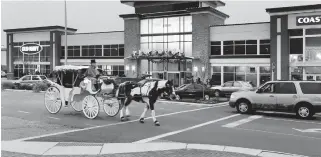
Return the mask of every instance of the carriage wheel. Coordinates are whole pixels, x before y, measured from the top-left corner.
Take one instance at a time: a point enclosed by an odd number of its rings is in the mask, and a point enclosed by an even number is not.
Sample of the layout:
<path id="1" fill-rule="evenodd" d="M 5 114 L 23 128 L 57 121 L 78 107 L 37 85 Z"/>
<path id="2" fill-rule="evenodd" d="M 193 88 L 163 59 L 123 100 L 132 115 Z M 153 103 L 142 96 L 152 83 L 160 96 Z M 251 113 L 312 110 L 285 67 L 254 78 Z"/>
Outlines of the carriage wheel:
<path id="1" fill-rule="evenodd" d="M 99 113 L 99 103 L 97 99 L 93 96 L 91 95 L 87 95 L 83 100 L 82 105 L 82 109 L 85 116 L 90 119 L 93 119 L 97 117 Z"/>
<path id="2" fill-rule="evenodd" d="M 117 115 L 119 113 L 120 109 L 120 104 L 116 102 L 114 102 L 109 99 L 104 99 L 103 104 L 103 108 L 105 112 L 108 116 L 113 117 Z"/>
<path id="3" fill-rule="evenodd" d="M 71 104 L 72 107 L 75 111 L 80 112 L 82 111 L 82 101 L 72 101 Z"/>
<path id="4" fill-rule="evenodd" d="M 58 88 L 54 87 L 49 87 L 45 93 L 45 106 L 49 113 L 54 114 L 58 113 L 60 110 L 62 106 L 62 100 L 60 98 L 60 92 Z"/>

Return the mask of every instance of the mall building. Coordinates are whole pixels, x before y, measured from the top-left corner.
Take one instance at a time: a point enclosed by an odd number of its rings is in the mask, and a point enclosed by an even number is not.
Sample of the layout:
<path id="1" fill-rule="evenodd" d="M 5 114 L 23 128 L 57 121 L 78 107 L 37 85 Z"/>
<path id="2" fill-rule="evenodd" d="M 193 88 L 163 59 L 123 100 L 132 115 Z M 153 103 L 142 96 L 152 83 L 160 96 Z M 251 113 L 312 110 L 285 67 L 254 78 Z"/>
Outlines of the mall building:
<path id="1" fill-rule="evenodd" d="M 64 26 L 53 26 L 26 28 L 8 29 L 4 30 L 7 35 L 7 51 L 8 75 L 12 78 L 16 78 L 28 73 L 32 73 L 37 69 L 44 74 L 49 74 L 55 66 L 65 64 L 65 55 L 67 55 L 67 64 L 78 65 L 89 65 L 91 59 L 96 59 L 97 65 L 108 75 L 114 75 L 130 77 L 138 77 L 144 74 L 149 74 L 156 78 L 173 80 L 176 86 L 188 82 L 192 78 L 211 79 L 211 84 L 219 85 L 232 80 L 249 81 L 258 86 L 269 80 L 286 80 L 290 79 L 301 80 L 321 80 L 321 4 L 265 9 L 270 16 L 270 22 L 235 24 L 225 24 L 225 20 L 230 17 L 215 8 L 226 6 L 222 1 L 159 1 L 155 2 L 141 1 L 121 1 L 121 3 L 135 8 L 135 14 L 118 15 L 124 20 L 124 31 L 85 33 L 77 33 L 77 29 L 67 28 L 67 47 L 65 47 Z M 64 48 L 68 48 L 68 53 L 64 54 Z"/>

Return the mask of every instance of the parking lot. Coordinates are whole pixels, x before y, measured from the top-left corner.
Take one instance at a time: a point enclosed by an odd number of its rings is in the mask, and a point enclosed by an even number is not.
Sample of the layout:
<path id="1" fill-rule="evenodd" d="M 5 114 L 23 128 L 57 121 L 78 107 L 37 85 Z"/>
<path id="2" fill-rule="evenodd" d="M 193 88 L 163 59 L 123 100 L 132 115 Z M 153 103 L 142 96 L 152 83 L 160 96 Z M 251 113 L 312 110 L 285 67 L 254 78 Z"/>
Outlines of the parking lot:
<path id="1" fill-rule="evenodd" d="M 155 127 L 151 119 L 146 119 L 145 125 L 138 122 L 139 116 L 143 110 L 144 104 L 131 104 L 130 108 L 131 114 L 130 121 L 124 122 L 120 122 L 118 114 L 116 117 L 108 117 L 102 111 L 96 119 L 92 120 L 86 119 L 82 113 L 74 111 L 70 108 L 64 108 L 57 114 L 52 115 L 47 112 L 43 103 L 43 93 L 19 92 L 8 92 L 2 92 L 2 117 L 13 117 L 29 121 L 35 121 L 47 124 L 60 126 L 65 129 L 48 131 L 48 132 L 26 134 L 22 137 L 17 137 L 12 139 L 22 139 L 28 141 L 71 142 L 100 143 L 130 143 L 135 142 L 139 143 L 163 141 L 223 145 L 260 149 L 312 156 L 319 156 L 321 152 L 319 148 L 321 144 L 321 116 L 317 114 L 313 120 L 300 120 L 295 118 L 295 115 L 291 114 L 268 113 L 258 112 L 254 115 L 245 115 L 237 114 L 234 108 L 230 108 L 227 104 L 217 105 L 213 105 L 212 107 L 180 104 L 175 103 L 163 102 L 156 104 L 156 113 L 157 119 L 162 125 L 158 127 Z M 3 132 L 2 137 L 5 137 L 10 131 Z"/>

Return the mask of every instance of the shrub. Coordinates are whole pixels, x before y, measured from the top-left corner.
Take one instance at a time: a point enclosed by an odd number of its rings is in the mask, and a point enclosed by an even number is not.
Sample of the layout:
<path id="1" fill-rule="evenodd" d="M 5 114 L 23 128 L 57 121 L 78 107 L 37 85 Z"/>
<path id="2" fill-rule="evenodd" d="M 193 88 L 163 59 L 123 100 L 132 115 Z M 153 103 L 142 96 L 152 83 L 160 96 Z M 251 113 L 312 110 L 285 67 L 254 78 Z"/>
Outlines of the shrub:
<path id="1" fill-rule="evenodd" d="M 35 92 L 46 91 L 48 88 L 48 84 L 46 83 L 37 83 L 33 86 L 33 90 L 32 88 L 33 92 Z"/>
<path id="2" fill-rule="evenodd" d="M 23 84 L 19 86 L 19 89 L 24 90 L 32 90 L 33 88 L 33 86 L 31 85 L 25 84 Z"/>
<path id="3" fill-rule="evenodd" d="M 13 89 L 14 88 L 14 84 L 11 82 L 4 82 L 1 84 L 3 90 L 4 89 Z"/>

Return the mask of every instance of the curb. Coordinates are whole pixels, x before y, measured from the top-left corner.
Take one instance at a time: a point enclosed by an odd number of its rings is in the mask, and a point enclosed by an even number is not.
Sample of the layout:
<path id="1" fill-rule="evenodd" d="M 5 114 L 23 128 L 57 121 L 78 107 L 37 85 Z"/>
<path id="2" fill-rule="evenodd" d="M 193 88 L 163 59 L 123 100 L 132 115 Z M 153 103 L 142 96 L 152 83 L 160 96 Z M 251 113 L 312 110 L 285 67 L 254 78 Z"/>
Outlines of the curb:
<path id="1" fill-rule="evenodd" d="M 187 150 L 191 149 L 204 150 L 216 151 L 243 154 L 262 157 L 307 157 L 301 155 L 279 152 L 264 150 L 247 148 L 227 146 L 218 145 L 198 144 L 192 144 L 171 142 L 159 143 L 142 143 L 138 144 L 130 143 L 85 143 L 51 142 L 27 142 L 5 141 L 1 142 L 2 147 L 2 151 L 7 151 L 11 152 L 28 154 L 37 155 L 99 155 L 108 154 L 131 153 L 146 152 L 155 151 L 178 150 L 186 149 Z"/>

